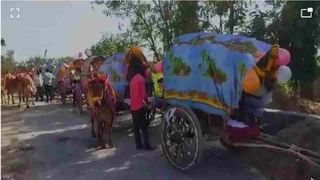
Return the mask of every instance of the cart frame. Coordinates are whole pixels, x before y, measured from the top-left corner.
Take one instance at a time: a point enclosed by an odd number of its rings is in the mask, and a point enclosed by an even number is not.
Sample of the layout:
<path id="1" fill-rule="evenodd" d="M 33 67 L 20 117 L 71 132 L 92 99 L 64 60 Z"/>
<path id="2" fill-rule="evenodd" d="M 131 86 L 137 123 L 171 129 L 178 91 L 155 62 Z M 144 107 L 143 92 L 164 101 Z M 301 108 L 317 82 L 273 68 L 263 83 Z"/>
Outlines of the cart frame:
<path id="1" fill-rule="evenodd" d="M 290 145 L 285 143 L 273 141 L 272 136 L 262 133 L 259 137 L 243 142 L 233 143 L 227 139 L 228 134 L 226 127 L 226 119 L 220 118 L 220 124 L 216 121 L 219 116 L 209 114 L 184 106 L 168 105 L 164 114 L 161 125 L 161 145 L 166 158 L 174 167 L 184 172 L 188 172 L 198 165 L 201 161 L 204 149 L 205 141 L 204 134 L 208 134 L 219 137 L 221 143 L 229 150 L 236 152 L 238 150 L 250 148 L 262 148 L 277 152 L 288 154 L 304 161 L 314 167 L 320 167 L 320 154 L 311 150 L 300 147 L 294 144 Z M 192 148 L 195 149 L 195 152 L 189 151 L 190 147 L 187 147 L 187 141 L 193 140 Z M 184 131 L 187 127 L 180 126 L 180 129 L 178 128 L 182 123 L 191 125 L 189 132 Z M 199 112 L 203 114 L 200 118 L 197 112 Z M 185 162 L 178 162 L 178 158 Z M 176 153 L 171 150 L 175 149 Z M 191 155 L 193 157 L 187 157 Z"/>

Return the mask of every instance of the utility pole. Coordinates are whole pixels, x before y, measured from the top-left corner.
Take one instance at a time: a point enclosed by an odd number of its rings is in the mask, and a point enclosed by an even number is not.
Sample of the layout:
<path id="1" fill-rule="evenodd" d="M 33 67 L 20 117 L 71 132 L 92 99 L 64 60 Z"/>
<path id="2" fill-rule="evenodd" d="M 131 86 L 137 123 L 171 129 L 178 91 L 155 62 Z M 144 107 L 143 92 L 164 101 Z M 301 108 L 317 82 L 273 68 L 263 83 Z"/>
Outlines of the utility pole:
<path id="1" fill-rule="evenodd" d="M 44 54 L 44 59 L 46 59 L 47 51 L 47 49 L 45 49 Z"/>

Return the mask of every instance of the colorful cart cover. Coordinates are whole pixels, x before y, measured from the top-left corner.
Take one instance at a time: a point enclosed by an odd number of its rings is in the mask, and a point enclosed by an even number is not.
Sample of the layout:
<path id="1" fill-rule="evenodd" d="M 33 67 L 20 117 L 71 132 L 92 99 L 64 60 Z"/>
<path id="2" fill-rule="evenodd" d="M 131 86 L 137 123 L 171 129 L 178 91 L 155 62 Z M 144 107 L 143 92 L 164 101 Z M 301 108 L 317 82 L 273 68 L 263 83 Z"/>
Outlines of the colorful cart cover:
<path id="1" fill-rule="evenodd" d="M 64 63 L 58 63 L 55 68 L 53 74 L 54 72 L 55 77 L 58 77 L 60 70 L 63 64 Z"/>
<path id="2" fill-rule="evenodd" d="M 242 92 L 242 80 L 246 71 L 251 68 L 271 49 L 271 45 L 254 39 L 238 35 L 227 35 L 212 33 L 193 33 L 180 36 L 176 39 L 172 47 L 166 54 L 164 60 L 164 83 L 165 99 L 171 104 L 187 106 L 192 108 L 199 109 L 208 113 L 224 116 L 230 113 L 231 110 L 237 108 Z"/>
<path id="3" fill-rule="evenodd" d="M 117 97 L 117 99 L 124 99 L 125 87 L 127 83 L 125 76 L 126 66 L 124 59 L 125 57 L 125 53 L 119 53 L 115 54 L 110 57 L 108 57 L 100 67 L 99 71 L 101 71 L 108 75 L 110 81 L 116 93 Z"/>

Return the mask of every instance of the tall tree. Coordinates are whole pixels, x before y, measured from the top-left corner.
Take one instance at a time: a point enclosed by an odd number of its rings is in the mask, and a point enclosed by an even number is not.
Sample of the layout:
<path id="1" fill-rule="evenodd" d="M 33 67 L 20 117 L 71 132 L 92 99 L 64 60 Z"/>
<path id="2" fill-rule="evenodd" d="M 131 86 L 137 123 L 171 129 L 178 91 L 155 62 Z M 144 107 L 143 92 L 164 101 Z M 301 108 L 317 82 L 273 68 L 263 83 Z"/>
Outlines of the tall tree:
<path id="1" fill-rule="evenodd" d="M 160 0 L 153 0 L 154 7 L 153 8 L 156 13 L 157 11 L 159 15 L 154 17 L 156 18 L 155 19 L 156 25 L 158 29 L 158 33 L 160 34 L 160 38 L 163 44 L 163 49 L 167 51 L 172 44 L 175 36 L 174 28 L 174 19 L 176 7 L 176 2 L 173 0 L 164 1 Z"/>
<path id="2" fill-rule="evenodd" d="M 245 25 L 245 21 L 247 9 L 246 9 L 248 5 L 246 1 L 242 0 L 239 0 L 235 1 L 228 1 L 226 2 L 229 12 L 228 16 L 228 20 L 225 25 L 228 29 L 228 33 L 233 34 L 236 27 L 242 28 L 241 27 Z"/>
<path id="3" fill-rule="evenodd" d="M 39 56 L 34 56 L 36 57 L 31 57 L 27 60 L 24 62 L 24 66 L 29 69 L 34 68 L 38 69 L 44 65 L 46 64 L 46 60 L 43 57 Z"/>
<path id="4" fill-rule="evenodd" d="M 203 2 L 199 2 L 199 14 L 200 30 L 203 31 L 216 32 L 220 32 L 220 28 L 211 22 L 216 14 L 215 5 L 215 1 L 205 1 Z M 222 29 L 222 25 L 221 23 L 221 27 Z"/>
<path id="5" fill-rule="evenodd" d="M 107 8 L 103 12 L 108 16 L 115 16 L 123 18 L 129 18 L 133 32 L 142 40 L 146 42 L 148 47 L 154 52 L 156 58 L 160 58 L 159 51 L 159 40 L 161 33 L 159 33 L 159 29 L 157 27 L 157 19 L 159 22 L 158 16 L 159 14 L 154 13 L 153 4 L 155 2 L 126 1 L 96 1 L 97 4 L 103 5 Z"/>
<path id="6" fill-rule="evenodd" d="M 177 3 L 177 13 L 175 19 L 175 33 L 177 36 L 183 34 L 187 33 L 198 32 L 200 29 L 199 25 L 198 10 L 199 10 L 198 3 L 197 1 L 180 1 L 178 2 Z"/>
<path id="7" fill-rule="evenodd" d="M 2 37 L 1 39 L 1 45 L 2 47 L 7 45 L 6 44 L 6 43 L 4 39 Z"/>
<path id="8" fill-rule="evenodd" d="M 266 22 L 270 22 L 269 23 L 267 23 L 266 42 L 267 41 L 270 43 L 275 43 L 279 42 L 279 30 L 281 18 L 282 8 L 283 10 L 284 1 L 274 0 L 265 0 L 265 5 L 267 6 L 271 6 L 271 8 L 265 12 L 266 14 Z"/>
<path id="9" fill-rule="evenodd" d="M 138 43 L 137 42 L 132 36 L 129 32 L 125 33 L 115 35 L 109 34 L 105 34 L 99 42 L 91 47 L 91 51 L 93 55 L 109 56 L 115 53 L 123 52 L 130 46 L 135 45 Z"/>
<path id="10" fill-rule="evenodd" d="M 295 83 L 296 87 L 300 87 L 300 95 L 308 98 L 312 98 L 312 93 L 311 89 L 313 80 L 316 76 L 316 71 L 317 67 L 316 60 L 317 49 L 319 48 L 320 42 L 320 16 L 317 12 L 313 14 L 313 18 L 309 19 L 304 19 L 300 18 L 300 9 L 307 7 L 311 7 L 316 10 L 320 8 L 320 3 L 316 2 L 292 1 L 287 1 L 282 11 L 280 24 L 279 29 L 279 42 L 281 46 L 289 50 L 291 54 L 292 59 L 290 64 L 289 64 L 292 69 L 293 73 L 293 79 Z"/>
<path id="11" fill-rule="evenodd" d="M 216 9 L 212 9 L 219 17 L 219 30 L 221 34 L 224 30 L 223 27 L 224 21 L 223 23 L 223 18 L 226 14 L 227 15 L 228 10 L 229 6 L 230 6 L 228 2 L 222 1 L 214 1 L 210 2 L 209 0 L 209 3 L 212 3 L 215 8 Z"/>
<path id="12" fill-rule="evenodd" d="M 205 17 L 206 17 L 210 16 L 211 18 L 214 16 L 218 16 L 219 20 L 219 26 L 217 29 L 210 21 L 210 19 L 206 18 L 207 20 L 205 24 L 208 27 L 212 27 L 214 28 L 210 28 L 214 31 L 217 31 L 221 33 L 226 32 L 233 34 L 236 27 L 243 27 L 245 23 L 245 21 L 247 9 L 246 9 L 248 4 L 247 2 L 242 0 L 234 1 L 228 1 L 218 0 L 216 1 L 210 1 L 204 2 L 200 9 L 200 14 Z"/>
<path id="13" fill-rule="evenodd" d="M 4 56 L 2 56 L 1 65 L 1 73 L 5 73 L 12 72 L 15 70 L 15 65 L 14 54 L 14 50 L 8 50 Z"/>
<path id="14" fill-rule="evenodd" d="M 266 35 L 267 31 L 266 20 L 265 20 L 267 15 L 264 12 L 260 11 L 260 9 L 258 5 L 256 5 L 255 10 L 252 12 L 248 14 L 252 17 L 253 17 L 250 21 L 250 22 L 247 28 L 248 29 L 246 35 L 253 37 L 259 40 L 264 41 L 266 40 Z"/>

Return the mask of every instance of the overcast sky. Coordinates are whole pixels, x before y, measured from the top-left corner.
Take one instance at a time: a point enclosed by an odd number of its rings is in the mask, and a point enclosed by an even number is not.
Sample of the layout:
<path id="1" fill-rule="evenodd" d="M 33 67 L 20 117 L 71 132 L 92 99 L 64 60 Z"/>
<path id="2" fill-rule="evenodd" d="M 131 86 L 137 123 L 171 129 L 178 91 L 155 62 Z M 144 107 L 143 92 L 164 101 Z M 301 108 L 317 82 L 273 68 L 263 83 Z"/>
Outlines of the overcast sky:
<path id="1" fill-rule="evenodd" d="M 15 59 L 19 61 L 27 59 L 32 56 L 43 55 L 45 49 L 48 49 L 47 57 L 50 58 L 54 57 L 75 56 L 80 52 L 98 42 L 104 32 L 119 33 L 118 27 L 119 22 L 125 26 L 121 28 L 124 30 L 129 27 L 129 19 L 122 20 L 118 18 L 114 18 L 106 17 L 102 12 L 104 7 L 95 5 L 93 10 L 91 3 L 85 0 L 78 1 L 44 0 L 27 0 L 21 1 L 9 0 L 1 0 L 1 37 L 5 39 L 7 46 L 3 48 L 1 54 L 10 49 L 15 50 Z M 20 19 L 11 19 L 10 15 L 16 16 L 17 12 L 11 13 L 10 8 L 20 8 Z M 147 49 L 143 49 L 146 56 L 151 57 L 153 53 Z M 261 9 L 266 9 L 265 5 L 262 1 L 258 3 Z M 213 23 L 218 24 L 218 17 L 212 19 Z"/>
<path id="2" fill-rule="evenodd" d="M 1 1 L 1 37 L 5 39 L 7 46 L 2 51 L 2 53 L 10 49 L 15 49 L 15 59 L 19 61 L 29 58 L 30 56 L 43 55 L 46 48 L 48 49 L 47 57 L 75 56 L 75 55 L 99 41 L 99 40 L 104 32 L 118 33 L 118 24 L 121 19 L 106 17 L 102 12 L 103 6 L 94 6 L 93 10 L 89 1 L 30 1 L 26 2 L 18 1 Z M 11 8 L 20 8 L 20 19 L 11 19 L 9 15 L 13 14 L 10 11 Z M 121 23 L 128 25 L 128 20 L 122 20 Z M 17 13 L 13 13 L 14 17 Z"/>

